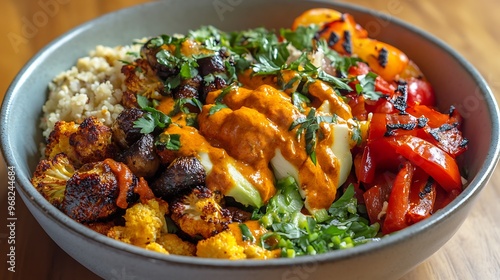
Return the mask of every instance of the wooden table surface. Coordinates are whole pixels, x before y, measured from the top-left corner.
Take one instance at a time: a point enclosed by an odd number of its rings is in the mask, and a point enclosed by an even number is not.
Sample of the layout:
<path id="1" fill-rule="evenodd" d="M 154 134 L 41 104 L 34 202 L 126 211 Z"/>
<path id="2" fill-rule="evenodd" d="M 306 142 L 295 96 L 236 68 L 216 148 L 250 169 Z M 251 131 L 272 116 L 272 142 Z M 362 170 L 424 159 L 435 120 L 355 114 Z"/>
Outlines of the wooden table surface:
<path id="1" fill-rule="evenodd" d="M 500 0 L 443 0 L 439 1 L 427 0 L 351 0 L 349 2 L 379 10 L 393 17 L 402 19 L 442 39 L 478 68 L 500 101 L 500 57 L 498 53 L 500 46 Z M 143 0 L 121 0 L 109 1 L 89 0 L 85 1 L 51 0 L 30 1 L 26 0 L 2 0 L 0 32 L 0 93 L 2 97 L 12 79 L 26 61 L 46 44 L 69 29 L 102 14 L 147 1 Z M 480 195 L 469 216 L 457 233 L 447 244 L 431 257 L 406 275 L 402 279 L 500 279 L 500 170 L 496 169 L 489 184 Z M 17 210 L 18 220 L 16 234 L 16 273 L 9 272 L 6 265 L 8 232 L 5 224 L 7 212 L 6 183 L 6 166 L 0 159 L 0 279 L 74 279 L 99 279 L 95 275 L 67 255 L 47 236 L 24 206 L 21 200 L 17 199 Z"/>

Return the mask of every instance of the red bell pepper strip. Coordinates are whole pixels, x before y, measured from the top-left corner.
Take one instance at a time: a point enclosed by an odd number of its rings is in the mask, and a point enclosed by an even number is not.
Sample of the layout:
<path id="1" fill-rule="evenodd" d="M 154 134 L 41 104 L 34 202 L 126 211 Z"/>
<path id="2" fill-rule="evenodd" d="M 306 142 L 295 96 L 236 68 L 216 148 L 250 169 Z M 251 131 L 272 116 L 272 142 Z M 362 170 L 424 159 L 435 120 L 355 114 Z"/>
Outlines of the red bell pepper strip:
<path id="1" fill-rule="evenodd" d="M 446 190 L 449 192 L 456 191 L 460 192 L 462 189 L 462 184 L 461 177 L 458 166 L 454 158 L 449 155 L 441 149 L 434 145 L 420 138 L 409 135 L 400 135 L 388 138 L 390 145 L 394 148 L 396 152 L 404 157 L 417 166 L 423 169 L 433 178 Z"/>
<path id="2" fill-rule="evenodd" d="M 388 202 L 386 216 L 382 228 L 383 233 L 386 234 L 403 229 L 409 225 L 407 222 L 406 215 L 409 209 L 410 197 L 410 190 L 414 171 L 414 167 L 410 162 L 406 162 L 398 173 L 394 181 Z"/>
<path id="3" fill-rule="evenodd" d="M 363 149 L 363 153 L 359 153 L 355 158 L 354 163 L 356 178 L 361 182 L 365 183 L 369 183 L 373 182 L 375 175 L 376 168 L 373 156 L 370 150 L 370 146 L 366 145 Z"/>
<path id="4" fill-rule="evenodd" d="M 371 223 L 378 223 L 382 225 L 384 215 L 382 213 L 384 206 L 384 202 L 388 201 L 394 179 L 394 175 L 387 176 L 389 173 L 384 174 L 382 173 L 377 176 L 374 184 L 367 190 L 364 192 L 363 197 L 369 218 Z"/>
<path id="5" fill-rule="evenodd" d="M 407 220 L 409 224 L 413 224 L 426 218 L 430 216 L 434 210 L 434 206 L 436 198 L 436 183 L 426 172 L 419 168 L 417 168 L 414 174 L 414 176 L 410 191 L 410 208 L 407 214 Z"/>

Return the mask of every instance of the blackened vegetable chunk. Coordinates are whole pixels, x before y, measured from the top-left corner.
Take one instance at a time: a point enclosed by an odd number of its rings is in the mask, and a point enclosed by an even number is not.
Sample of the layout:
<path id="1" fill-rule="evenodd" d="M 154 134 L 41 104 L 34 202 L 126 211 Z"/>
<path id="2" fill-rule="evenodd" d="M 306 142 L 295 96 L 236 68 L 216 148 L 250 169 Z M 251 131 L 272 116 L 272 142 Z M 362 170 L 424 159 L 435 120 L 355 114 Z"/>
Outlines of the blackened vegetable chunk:
<path id="1" fill-rule="evenodd" d="M 201 75 L 204 76 L 215 73 L 219 73 L 224 72 L 226 71 L 225 64 L 223 58 L 219 55 L 218 54 L 211 56 L 202 58 L 197 61 L 199 66 L 199 70 Z"/>
<path id="2" fill-rule="evenodd" d="M 134 122 L 136 121 L 144 115 L 143 111 L 137 108 L 130 108 L 122 111 L 117 118 L 113 124 L 111 128 L 112 129 L 113 141 L 117 143 L 121 148 L 127 148 L 134 143 L 140 139 L 142 135 L 139 131 L 142 129 L 134 127 Z"/>
<path id="3" fill-rule="evenodd" d="M 66 184 L 66 189 L 63 202 L 61 207 L 63 212 L 70 217 L 79 222 L 92 222 L 105 219 L 116 213 L 119 209 L 116 203 L 120 190 L 117 177 L 112 171 L 109 165 L 103 162 L 84 164 L 80 169 L 76 171 Z M 137 183 L 137 177 L 131 178 L 131 183 L 127 189 L 127 200 L 132 200 L 133 195 L 133 189 Z"/>
<path id="4" fill-rule="evenodd" d="M 153 136 L 149 134 L 145 134 L 135 143 L 120 156 L 120 160 L 127 165 L 134 174 L 139 177 L 152 177 L 156 172 L 160 164 L 160 160 L 154 149 L 154 140 Z"/>
<path id="5" fill-rule="evenodd" d="M 175 159 L 151 186 L 151 188 L 155 195 L 161 197 L 166 200 L 169 201 L 191 191 L 195 186 L 204 185 L 206 174 L 203 167 L 197 158 L 193 157 L 180 157 Z"/>

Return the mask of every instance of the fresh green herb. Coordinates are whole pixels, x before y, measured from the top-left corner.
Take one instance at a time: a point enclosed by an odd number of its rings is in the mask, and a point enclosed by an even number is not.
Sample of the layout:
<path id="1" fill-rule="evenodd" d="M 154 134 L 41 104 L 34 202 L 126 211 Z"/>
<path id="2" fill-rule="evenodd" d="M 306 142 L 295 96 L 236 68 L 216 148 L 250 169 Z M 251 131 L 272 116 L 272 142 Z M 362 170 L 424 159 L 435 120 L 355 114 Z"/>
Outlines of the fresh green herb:
<path id="1" fill-rule="evenodd" d="M 305 108 L 307 108 L 310 104 L 311 103 L 310 99 L 306 96 L 298 92 L 294 92 L 293 94 L 292 92 L 292 104 L 299 109 L 300 112 L 303 113 L 305 112 Z"/>
<path id="2" fill-rule="evenodd" d="M 173 134 L 163 133 L 158 136 L 157 142 L 156 140 L 155 144 L 156 146 L 160 146 L 166 149 L 174 151 L 178 151 L 181 147 L 180 136 L 179 134 Z"/>
<path id="3" fill-rule="evenodd" d="M 239 226 L 240 229 L 242 234 L 242 240 L 244 241 L 248 241 L 252 243 L 255 242 L 255 238 L 250 230 L 246 224 L 242 223 L 240 223 Z"/>
<path id="4" fill-rule="evenodd" d="M 128 65 L 132 64 L 132 62 L 124 60 L 117 60 L 123 63 L 124 65 Z"/>
<path id="5" fill-rule="evenodd" d="M 228 108 L 228 106 L 222 103 L 217 103 L 215 104 L 210 108 L 209 113 L 210 116 L 216 113 L 222 109 L 227 108 Z"/>
<path id="6" fill-rule="evenodd" d="M 227 73 L 227 77 L 224 78 L 227 84 L 231 84 L 237 81 L 238 80 L 237 73 L 237 68 L 228 61 L 225 61 L 225 66 Z"/>
<path id="7" fill-rule="evenodd" d="M 347 77 L 349 68 L 353 66 L 357 65 L 357 63 L 362 61 L 360 58 L 351 56 L 345 56 L 341 55 L 337 52 L 329 47 L 325 40 L 319 40 L 315 43 L 317 43 L 317 47 L 319 51 L 323 52 L 324 55 L 330 62 L 335 68 L 338 73 L 340 77 Z"/>
<path id="8" fill-rule="evenodd" d="M 281 70 L 281 67 L 274 62 L 273 59 L 265 55 L 257 55 L 256 60 L 258 61 L 254 64 L 253 65 L 252 70 L 253 70 L 255 74 L 262 75 L 266 75 L 277 74 L 277 72 Z"/>
<path id="9" fill-rule="evenodd" d="M 359 145 L 361 144 L 362 140 L 362 135 L 361 128 L 357 125 L 352 127 L 352 137 L 351 137 L 353 141 Z"/>
<path id="10" fill-rule="evenodd" d="M 325 71 L 318 67 L 308 58 L 307 53 L 302 53 L 300 57 L 289 65 L 286 69 L 297 71 L 303 78 L 301 79 L 311 82 L 315 79 L 319 79 L 323 81 L 332 85 L 334 89 L 338 89 L 350 91 L 353 89 L 347 84 L 347 79 L 338 78 L 327 73 Z M 312 80 L 308 80 L 307 78 L 313 78 Z M 305 75 L 306 79 L 303 79 Z"/>
<path id="11" fill-rule="evenodd" d="M 196 41 L 201 42 L 206 48 L 210 50 L 217 51 L 223 46 L 228 46 L 227 39 L 227 34 L 221 31 L 213 26 L 203 26 L 196 30 L 189 31 L 188 36 Z"/>
<path id="12" fill-rule="evenodd" d="M 196 60 L 186 60 L 181 64 L 180 71 L 180 77 L 183 79 L 190 79 L 198 75 L 198 68 L 197 70 L 198 64 Z"/>
<path id="13" fill-rule="evenodd" d="M 316 164 L 316 154 L 317 132 L 319 129 L 319 123 L 324 122 L 332 123 L 336 120 L 334 116 L 316 116 L 316 110 L 312 107 L 306 117 L 299 118 L 292 122 L 289 128 L 290 131 L 298 127 L 296 134 L 299 141 L 303 134 L 305 134 L 306 150 L 307 153 L 310 157 L 313 163 Z"/>
<path id="14" fill-rule="evenodd" d="M 127 55 L 135 57 L 140 57 L 140 56 L 139 52 L 128 51 L 127 53 L 126 51 L 126 55 Z"/>
<path id="15" fill-rule="evenodd" d="M 141 95 L 137 95 L 137 100 L 138 104 L 143 111 L 146 113 L 140 118 L 134 122 L 134 128 L 141 128 L 140 132 L 143 134 L 148 134 L 153 132 L 157 127 L 162 129 L 166 127 L 171 124 L 171 120 L 169 116 L 166 115 L 162 112 L 152 107 L 152 103 L 146 97 Z"/>
<path id="16" fill-rule="evenodd" d="M 188 105 L 192 106 L 198 110 L 199 111 L 201 111 L 203 105 L 200 100 L 199 100 L 195 98 L 177 98 L 179 99 L 175 99 L 174 107 L 172 111 L 169 114 L 170 117 L 174 116 L 181 112 L 185 114 L 186 114 L 190 113 L 190 109 Z"/>
<path id="17" fill-rule="evenodd" d="M 179 230 L 179 229 L 173 220 L 167 215 L 165 215 L 165 219 L 167 228 L 167 232 L 169 233 L 173 233 L 174 234 L 178 232 Z"/>
<path id="18" fill-rule="evenodd" d="M 174 75 L 167 78 L 164 83 L 164 88 L 165 92 L 170 93 L 171 93 L 172 90 L 178 87 L 181 83 L 181 79 L 180 75 Z"/>
<path id="19" fill-rule="evenodd" d="M 331 84 L 335 86 L 337 89 L 350 91 L 353 89 L 346 83 L 345 79 L 341 79 L 331 75 L 322 70 L 318 71 L 318 77 L 319 79 Z"/>
<path id="20" fill-rule="evenodd" d="M 315 35 L 319 28 L 319 26 L 315 25 L 311 25 L 309 26 L 300 26 L 295 30 L 293 31 L 289 29 L 284 29 L 280 30 L 281 36 L 291 43 L 296 49 L 301 50 L 313 50 L 313 39 Z"/>
<path id="21" fill-rule="evenodd" d="M 375 82 L 378 75 L 372 72 L 370 72 L 365 75 L 360 75 L 356 77 L 359 82 L 360 83 L 356 84 L 356 92 L 359 94 L 363 94 L 364 97 L 371 100 L 378 100 L 382 95 L 383 94 L 375 90 Z"/>
<path id="22" fill-rule="evenodd" d="M 189 126 L 193 127 L 198 128 L 198 114 L 196 113 L 187 113 L 185 116 L 186 125 Z"/>
<path id="23" fill-rule="evenodd" d="M 169 68 L 176 68 L 180 62 L 180 59 L 167 50 L 160 50 L 156 55 L 157 62 Z"/>
<path id="24" fill-rule="evenodd" d="M 218 103 L 223 103 L 223 99 L 224 99 L 226 95 L 235 90 L 237 90 L 238 87 L 239 86 L 234 83 L 233 83 L 221 90 L 220 94 L 216 97 L 215 101 L 216 105 Z"/>

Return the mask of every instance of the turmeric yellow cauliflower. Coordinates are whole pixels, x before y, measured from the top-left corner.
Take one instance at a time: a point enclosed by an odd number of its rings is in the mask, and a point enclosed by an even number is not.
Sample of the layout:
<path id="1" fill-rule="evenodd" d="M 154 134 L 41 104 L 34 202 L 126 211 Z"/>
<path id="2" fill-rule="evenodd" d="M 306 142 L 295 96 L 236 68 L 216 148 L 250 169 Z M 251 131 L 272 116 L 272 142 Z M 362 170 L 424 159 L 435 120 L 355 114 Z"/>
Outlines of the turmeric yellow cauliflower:
<path id="1" fill-rule="evenodd" d="M 78 126 L 75 122 L 71 122 L 59 121 L 55 125 L 47 140 L 47 145 L 45 149 L 45 158 L 49 159 L 53 158 L 58 154 L 63 153 L 69 158 L 71 162 L 75 161 L 77 157 L 76 153 L 74 149 L 70 144 L 70 136 L 78 131 Z"/>
<path id="2" fill-rule="evenodd" d="M 230 225 L 228 230 L 219 233 L 207 239 L 199 241 L 196 247 L 196 256 L 207 258 L 214 258 L 235 260 L 240 259 L 267 259 L 279 257 L 279 251 L 270 251 L 261 247 L 256 244 L 260 238 L 260 236 L 263 232 L 261 228 L 251 231 L 254 237 L 254 241 L 244 240 L 238 223 L 234 223 Z M 256 221 L 249 221 L 252 223 Z"/>
<path id="3" fill-rule="evenodd" d="M 246 256 L 244 252 L 244 247 L 239 245 L 238 244 L 235 237 L 231 231 L 226 230 L 217 234 L 214 236 L 204 240 L 199 241 L 197 245 L 197 249 L 196 254 L 199 257 L 211 258 L 228 259 L 234 260 L 237 259 L 246 259 Z"/>
<path id="4" fill-rule="evenodd" d="M 168 210 L 168 205 L 165 201 L 157 199 L 152 199 L 144 203 L 138 203 L 128 209 L 124 215 L 125 221 L 125 226 L 116 226 L 110 229 L 107 234 L 110 237 L 120 241 L 150 250 L 168 254 L 186 255 L 190 256 L 194 255 L 195 249 L 195 245 L 185 241 L 173 234 L 169 234 L 167 230 L 167 225 L 164 217 Z"/>
<path id="5" fill-rule="evenodd" d="M 106 158 L 112 158 L 115 151 L 112 141 L 112 133 L 110 128 L 94 117 L 88 117 L 80 123 L 60 121 L 55 124 L 54 129 L 50 134 L 47 140 L 47 145 L 45 151 L 45 157 L 49 159 L 60 153 L 66 154 L 70 161 L 77 168 L 84 164 L 103 160 Z"/>

